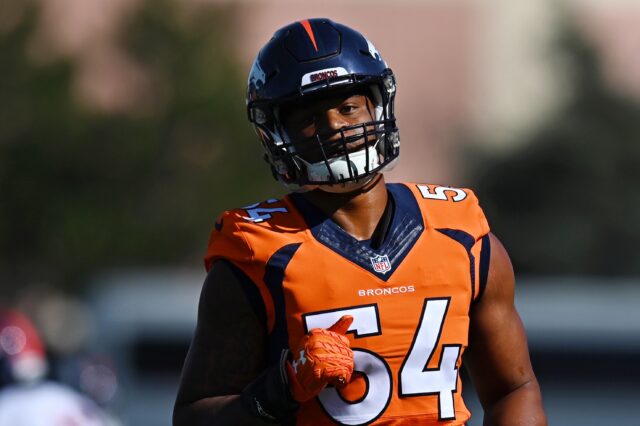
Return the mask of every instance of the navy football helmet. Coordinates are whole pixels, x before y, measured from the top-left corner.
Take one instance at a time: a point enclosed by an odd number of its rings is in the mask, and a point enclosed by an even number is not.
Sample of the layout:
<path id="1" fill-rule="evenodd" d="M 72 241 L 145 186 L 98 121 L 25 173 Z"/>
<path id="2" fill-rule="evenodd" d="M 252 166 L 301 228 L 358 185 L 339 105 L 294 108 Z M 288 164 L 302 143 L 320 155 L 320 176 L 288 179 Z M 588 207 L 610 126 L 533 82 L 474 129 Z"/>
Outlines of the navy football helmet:
<path id="1" fill-rule="evenodd" d="M 399 154 L 399 135 L 394 116 L 395 77 L 372 43 L 357 31 L 327 19 L 320 18 L 296 22 L 279 29 L 272 38 L 259 52 L 252 66 L 248 80 L 247 107 L 249 118 L 261 140 L 266 153 L 265 158 L 270 165 L 275 178 L 290 189 L 309 189 L 319 186 L 363 182 L 377 173 L 391 168 Z M 304 145 L 322 153 L 322 160 L 313 164 L 305 161 L 300 146 L 294 146 L 282 123 L 281 108 L 285 104 L 299 102 L 333 92 L 365 90 L 375 107 L 373 121 L 342 128 L 329 134 L 316 134 Z M 358 147 L 356 152 L 348 150 L 348 145 Z"/>

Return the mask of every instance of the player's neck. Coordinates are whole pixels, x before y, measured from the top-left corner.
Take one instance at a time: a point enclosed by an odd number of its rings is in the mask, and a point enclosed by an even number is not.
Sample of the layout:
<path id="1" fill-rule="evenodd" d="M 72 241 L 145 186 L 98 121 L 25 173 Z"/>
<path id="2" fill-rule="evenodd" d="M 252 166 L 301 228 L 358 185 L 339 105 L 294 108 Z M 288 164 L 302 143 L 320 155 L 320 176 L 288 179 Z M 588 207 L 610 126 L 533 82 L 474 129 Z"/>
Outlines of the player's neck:
<path id="1" fill-rule="evenodd" d="M 344 194 L 330 193 L 318 190 L 303 194 L 307 199 L 322 211 L 348 233 L 358 240 L 365 240 L 371 238 L 384 212 L 388 199 L 388 195 L 383 175 L 379 175 L 372 182 L 356 192 Z"/>

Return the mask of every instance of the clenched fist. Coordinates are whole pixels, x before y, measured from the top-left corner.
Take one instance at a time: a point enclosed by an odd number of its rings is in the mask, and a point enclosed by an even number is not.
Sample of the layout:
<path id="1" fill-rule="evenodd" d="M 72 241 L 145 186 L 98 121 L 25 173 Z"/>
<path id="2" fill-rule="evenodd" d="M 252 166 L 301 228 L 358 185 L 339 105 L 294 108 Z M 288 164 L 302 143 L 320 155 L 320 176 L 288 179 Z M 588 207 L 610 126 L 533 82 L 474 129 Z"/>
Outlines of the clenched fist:
<path id="1" fill-rule="evenodd" d="M 354 366 L 353 355 L 349 342 L 345 335 L 353 320 L 352 316 L 344 315 L 337 322 L 327 329 L 315 328 L 303 337 L 293 352 L 293 361 L 287 364 L 287 373 L 291 392 L 294 399 L 300 402 L 306 401 L 316 396 L 329 384 L 339 387 L 343 387 L 350 381 Z"/>

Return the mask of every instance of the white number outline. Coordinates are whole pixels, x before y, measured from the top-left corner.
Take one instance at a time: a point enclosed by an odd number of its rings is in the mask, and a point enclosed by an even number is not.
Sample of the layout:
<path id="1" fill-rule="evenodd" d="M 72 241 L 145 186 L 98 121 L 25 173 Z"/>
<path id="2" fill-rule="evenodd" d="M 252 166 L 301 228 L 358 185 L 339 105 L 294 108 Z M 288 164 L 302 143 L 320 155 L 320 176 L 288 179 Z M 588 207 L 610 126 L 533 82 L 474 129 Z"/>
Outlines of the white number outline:
<path id="1" fill-rule="evenodd" d="M 245 210 L 248 216 L 243 216 L 243 219 L 256 223 L 260 223 L 268 219 L 271 219 L 272 217 L 271 213 L 279 212 L 284 213 L 288 213 L 287 208 L 283 207 L 267 208 L 263 208 L 259 207 L 263 202 L 252 204 L 241 208 Z M 271 204 L 278 202 L 280 200 L 274 199 L 267 199 L 264 203 Z"/>
<path id="2" fill-rule="evenodd" d="M 398 372 L 398 392 L 401 397 L 438 395 L 439 420 L 448 420 L 455 419 L 455 399 L 453 395 L 458 391 L 459 370 L 457 367 L 462 346 L 461 344 L 443 344 L 437 368 L 427 368 L 432 361 L 441 338 L 443 328 L 450 304 L 451 297 L 442 298 L 425 298 L 419 323 L 409 350 Z M 427 385 L 436 386 L 440 375 L 446 375 L 451 365 L 442 366 L 444 360 L 451 360 L 453 365 L 451 370 L 455 373 L 448 379 L 453 380 L 453 387 L 429 391 L 403 391 L 403 383 L 407 382 L 409 378 L 416 380 L 422 377 L 436 376 L 434 381 Z M 424 367 L 416 373 L 415 369 L 411 369 L 406 366 L 414 362 L 422 353 L 415 353 L 417 339 L 420 335 L 425 340 L 433 340 L 434 344 L 431 347 L 426 361 L 420 363 Z M 432 310 L 438 309 L 438 305 L 429 310 L 429 304 L 433 305 L 442 302 L 446 303 L 439 318 L 435 318 L 437 326 L 437 333 L 433 336 L 424 336 L 423 328 L 428 322 L 432 322 L 433 316 L 437 314 Z M 433 334 L 435 326 L 425 332 Z M 447 415 L 442 415 L 444 410 Z M 447 389 L 450 393 L 446 394 Z M 443 368 L 447 368 L 446 372 Z"/>
<path id="3" fill-rule="evenodd" d="M 451 297 L 439 298 L 425 298 L 419 322 L 410 347 L 402 363 L 398 373 L 398 397 L 437 396 L 438 400 L 439 420 L 448 420 L 455 419 L 455 401 L 454 394 L 458 392 L 459 369 L 457 368 L 462 347 L 462 344 L 443 344 L 437 368 L 427 368 L 433 357 L 439 344 L 450 303 Z M 450 391 L 450 399 L 443 401 L 447 389 L 423 392 L 403 392 L 403 375 L 414 373 L 406 369 L 408 359 L 419 356 L 413 353 L 419 336 L 424 337 L 424 333 L 420 333 L 422 327 L 432 319 L 427 313 L 433 314 L 433 309 L 429 310 L 429 302 L 441 303 L 445 301 L 445 305 L 437 327 L 437 332 L 430 351 L 423 365 L 422 374 L 440 373 L 444 359 L 453 359 L 453 373 L 454 386 Z M 377 303 L 302 314 L 302 321 L 305 333 L 314 328 L 328 328 L 344 315 L 353 315 L 354 321 L 346 332 L 353 334 L 355 339 L 383 335 Z M 346 401 L 334 387 L 328 387 L 317 397 L 320 405 L 327 415 L 339 424 L 353 426 L 369 424 L 382 416 L 390 403 L 393 387 L 391 370 L 385 359 L 374 352 L 366 349 L 352 347 L 355 357 L 360 357 L 359 353 L 369 355 L 380 361 L 387 373 L 389 382 L 389 390 L 388 395 L 383 405 L 375 415 L 354 423 L 354 419 L 339 419 L 331 414 L 332 408 L 326 406 L 341 400 L 349 407 L 364 402 L 369 395 L 370 389 L 370 380 L 364 371 L 358 369 L 357 361 L 354 370 L 362 373 L 368 386 L 363 396 L 355 401 Z M 369 325 L 369 329 L 377 330 L 362 333 L 358 330 L 363 329 L 362 313 L 372 309 L 375 317 L 375 327 Z M 450 408 L 443 418 L 443 407 L 446 403 L 450 403 L 445 408 Z M 451 347 L 455 352 L 450 352 Z"/>
<path id="4" fill-rule="evenodd" d="M 374 378 L 367 375 L 363 368 L 356 365 L 354 370 L 362 374 L 366 382 L 366 390 L 363 396 L 355 401 L 349 401 L 343 398 L 335 387 L 326 387 L 318 397 L 318 402 L 325 413 L 334 421 L 341 425 L 355 426 L 368 424 L 379 418 L 386 410 L 390 402 L 393 391 L 393 378 L 391 369 L 385 360 L 373 351 L 361 348 L 352 348 L 356 364 L 360 361 L 368 361 L 367 365 L 377 364 L 377 371 L 385 371 L 375 378 L 377 382 L 381 380 L 380 387 L 373 388 L 382 395 L 372 394 L 370 384 Z M 328 328 L 344 315 L 352 315 L 354 319 L 347 332 L 354 334 L 354 339 L 381 335 L 380 317 L 377 304 L 370 304 L 325 311 L 318 311 L 301 315 L 305 333 L 314 328 Z M 357 413 L 356 405 L 364 405 L 364 413 Z M 335 413 L 335 407 L 342 403 L 342 414 Z M 374 398 L 373 402 L 366 400 L 372 397 Z"/>
<path id="5" fill-rule="evenodd" d="M 459 188 L 450 187 L 446 186 L 437 186 L 433 185 L 433 191 L 432 193 L 430 185 L 416 185 L 424 199 L 430 199 L 437 200 L 458 202 L 466 199 L 468 194 L 463 190 Z M 455 193 L 451 198 L 447 192 L 453 192 Z"/>

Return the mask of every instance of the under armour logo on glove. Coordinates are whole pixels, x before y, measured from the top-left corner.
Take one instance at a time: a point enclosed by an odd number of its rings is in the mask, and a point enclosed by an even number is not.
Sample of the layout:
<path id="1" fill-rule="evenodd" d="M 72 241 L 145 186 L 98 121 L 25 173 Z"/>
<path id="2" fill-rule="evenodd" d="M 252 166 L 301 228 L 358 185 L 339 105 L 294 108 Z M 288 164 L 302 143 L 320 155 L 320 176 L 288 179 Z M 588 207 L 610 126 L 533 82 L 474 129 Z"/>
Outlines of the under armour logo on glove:
<path id="1" fill-rule="evenodd" d="M 287 370 L 291 392 L 295 400 L 301 402 L 309 400 L 316 396 L 329 384 L 339 387 L 343 387 L 350 381 L 354 366 L 353 355 L 349 341 L 344 335 L 353 321 L 353 316 L 345 315 L 328 329 L 314 329 L 302 338 L 293 354 L 297 354 L 291 363 L 287 365 Z"/>
<path id="2" fill-rule="evenodd" d="M 292 364 L 295 373 L 298 373 L 298 366 L 301 364 L 305 364 L 307 360 L 304 355 L 304 350 L 300 350 L 298 359 L 293 361 Z"/>

